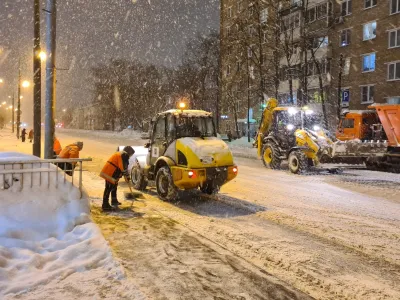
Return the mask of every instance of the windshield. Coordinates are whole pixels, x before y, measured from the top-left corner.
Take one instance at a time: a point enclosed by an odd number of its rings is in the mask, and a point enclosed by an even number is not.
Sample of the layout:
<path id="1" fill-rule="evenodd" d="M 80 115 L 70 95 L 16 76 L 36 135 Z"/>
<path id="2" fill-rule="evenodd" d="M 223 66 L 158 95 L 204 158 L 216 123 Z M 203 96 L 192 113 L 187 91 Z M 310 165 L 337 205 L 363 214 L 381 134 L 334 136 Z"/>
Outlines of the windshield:
<path id="1" fill-rule="evenodd" d="M 321 118 L 320 114 L 314 112 L 310 113 L 298 111 L 294 113 L 288 113 L 288 111 L 279 111 L 276 116 L 277 122 L 279 128 L 286 128 L 287 125 L 293 125 L 295 129 L 304 128 L 314 130 L 316 126 L 321 126 Z"/>
<path id="2" fill-rule="evenodd" d="M 215 136 L 215 130 L 213 120 L 211 117 L 188 117 L 182 116 L 176 118 L 176 132 L 177 138 L 186 137 L 211 137 Z"/>

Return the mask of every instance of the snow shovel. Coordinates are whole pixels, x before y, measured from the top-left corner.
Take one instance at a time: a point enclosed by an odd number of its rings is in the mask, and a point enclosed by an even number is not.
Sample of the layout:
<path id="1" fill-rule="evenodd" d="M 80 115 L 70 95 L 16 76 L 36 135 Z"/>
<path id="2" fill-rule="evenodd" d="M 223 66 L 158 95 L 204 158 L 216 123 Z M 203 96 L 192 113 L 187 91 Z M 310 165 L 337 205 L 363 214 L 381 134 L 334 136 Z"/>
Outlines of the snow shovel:
<path id="1" fill-rule="evenodd" d="M 131 185 L 131 182 L 125 178 L 125 180 L 127 183 L 130 190 L 130 192 L 125 192 L 124 195 L 125 199 L 128 200 L 133 200 L 137 198 L 142 196 L 142 193 L 138 192 L 134 192 Z"/>

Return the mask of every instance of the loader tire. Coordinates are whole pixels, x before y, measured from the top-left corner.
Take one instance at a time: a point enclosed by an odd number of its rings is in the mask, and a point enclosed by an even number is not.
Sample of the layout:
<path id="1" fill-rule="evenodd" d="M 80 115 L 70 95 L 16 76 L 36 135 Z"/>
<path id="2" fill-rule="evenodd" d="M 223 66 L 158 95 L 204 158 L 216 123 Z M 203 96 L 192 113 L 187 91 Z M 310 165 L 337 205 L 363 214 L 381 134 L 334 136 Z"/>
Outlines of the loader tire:
<path id="1" fill-rule="evenodd" d="M 265 167 L 268 167 L 272 169 L 279 169 L 281 165 L 280 153 L 277 145 L 273 143 L 267 143 L 263 146 L 262 153 L 262 160 Z"/>
<path id="2" fill-rule="evenodd" d="M 131 172 L 131 179 L 133 186 L 136 190 L 144 191 L 146 188 L 148 183 L 144 175 L 141 171 L 139 165 L 136 164 L 136 165 L 132 167 Z"/>
<path id="3" fill-rule="evenodd" d="M 177 199 L 178 194 L 178 190 L 174 183 L 172 175 L 170 170 L 169 167 L 165 166 L 160 168 L 157 172 L 156 177 L 156 185 L 157 193 L 162 200 L 167 201 L 173 201 Z"/>
<path id="4" fill-rule="evenodd" d="M 290 171 L 295 174 L 303 174 L 308 172 L 309 166 L 308 159 L 304 152 L 300 150 L 295 150 L 290 153 L 288 159 L 288 163 Z"/>

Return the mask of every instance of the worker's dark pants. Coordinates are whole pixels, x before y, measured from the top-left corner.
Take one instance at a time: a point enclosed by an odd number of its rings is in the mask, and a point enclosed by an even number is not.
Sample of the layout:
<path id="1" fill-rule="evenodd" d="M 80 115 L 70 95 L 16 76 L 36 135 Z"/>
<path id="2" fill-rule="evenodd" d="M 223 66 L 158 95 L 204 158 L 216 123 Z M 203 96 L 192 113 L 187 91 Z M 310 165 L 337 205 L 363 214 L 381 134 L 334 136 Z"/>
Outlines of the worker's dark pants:
<path id="1" fill-rule="evenodd" d="M 117 184 L 113 184 L 107 181 L 105 181 L 105 188 L 103 196 L 103 206 L 105 205 L 109 205 L 109 199 L 111 193 L 112 203 L 118 202 L 117 201 L 117 194 L 118 182 Z"/>
<path id="2" fill-rule="evenodd" d="M 56 163 L 56 164 L 60 169 L 64 170 L 67 175 L 72 176 L 73 174 L 74 166 L 70 163 Z"/>
<path id="3" fill-rule="evenodd" d="M 25 135 L 23 135 L 21 136 L 22 142 L 25 142 L 25 138 L 26 140 Z"/>

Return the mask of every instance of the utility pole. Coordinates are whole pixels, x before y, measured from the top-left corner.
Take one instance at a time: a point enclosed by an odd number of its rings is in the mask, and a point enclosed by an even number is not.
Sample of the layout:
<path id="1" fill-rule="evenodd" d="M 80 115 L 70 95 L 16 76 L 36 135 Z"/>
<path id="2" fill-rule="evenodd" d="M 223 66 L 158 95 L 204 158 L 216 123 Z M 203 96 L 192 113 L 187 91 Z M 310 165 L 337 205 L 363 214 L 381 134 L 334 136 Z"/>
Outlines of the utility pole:
<path id="1" fill-rule="evenodd" d="M 41 49 L 40 44 L 40 0 L 34 0 L 34 37 L 33 60 L 33 93 L 34 97 L 33 102 L 33 129 L 34 133 L 33 144 L 33 155 L 40 157 L 41 155 L 41 60 L 40 53 Z"/>
<path id="2" fill-rule="evenodd" d="M 12 102 L 12 133 L 14 133 L 14 121 L 15 105 L 15 95 L 13 91 Z"/>
<path id="3" fill-rule="evenodd" d="M 45 158 L 49 159 L 53 158 L 53 149 L 55 126 L 54 117 L 55 111 L 56 89 L 56 70 L 55 66 L 56 58 L 56 17 L 57 9 L 56 0 L 47 0 L 47 6 L 46 10 L 47 14 L 46 18 L 47 28 L 46 41 L 48 58 L 46 62 L 46 104 L 45 127 Z"/>
<path id="4" fill-rule="evenodd" d="M 338 81 L 338 85 L 337 104 L 337 112 L 338 122 L 340 121 L 341 115 L 341 105 L 342 95 L 341 86 L 342 80 L 343 62 L 343 54 L 340 54 L 339 63 L 339 68 Z"/>
<path id="5" fill-rule="evenodd" d="M 247 62 L 247 131 L 248 141 L 250 144 L 251 139 L 250 138 L 250 71 L 249 60 L 248 56 L 246 60 Z"/>
<path id="6" fill-rule="evenodd" d="M 16 122 L 17 128 L 17 139 L 19 139 L 20 135 L 20 110 L 21 92 L 21 74 L 20 61 L 19 59 L 18 68 L 18 87 L 17 98 L 18 96 L 17 103 L 17 124 Z"/>

